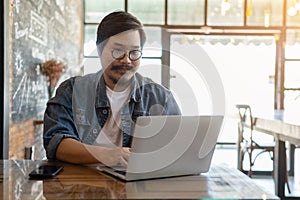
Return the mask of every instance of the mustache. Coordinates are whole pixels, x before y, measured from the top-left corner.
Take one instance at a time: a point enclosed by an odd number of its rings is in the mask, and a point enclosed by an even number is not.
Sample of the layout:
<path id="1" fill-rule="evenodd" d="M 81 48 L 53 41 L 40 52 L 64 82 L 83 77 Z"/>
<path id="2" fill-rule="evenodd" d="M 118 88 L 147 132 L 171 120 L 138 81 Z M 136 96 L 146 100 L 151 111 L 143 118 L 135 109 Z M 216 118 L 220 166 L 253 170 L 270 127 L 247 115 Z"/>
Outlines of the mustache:
<path id="1" fill-rule="evenodd" d="M 111 70 L 117 70 L 122 69 L 131 70 L 135 67 L 134 66 L 128 65 L 113 65 L 111 68 Z"/>

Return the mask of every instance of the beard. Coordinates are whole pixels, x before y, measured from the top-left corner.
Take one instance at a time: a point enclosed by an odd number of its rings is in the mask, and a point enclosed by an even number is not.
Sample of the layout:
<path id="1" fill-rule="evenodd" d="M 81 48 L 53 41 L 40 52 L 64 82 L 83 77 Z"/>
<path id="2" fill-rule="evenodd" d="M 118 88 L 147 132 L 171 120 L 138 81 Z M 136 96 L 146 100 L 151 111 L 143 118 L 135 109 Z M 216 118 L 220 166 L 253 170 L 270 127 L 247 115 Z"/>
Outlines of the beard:
<path id="1" fill-rule="evenodd" d="M 123 85 L 127 85 L 129 81 L 130 81 L 132 77 L 135 73 L 137 69 L 136 68 L 136 67 L 129 65 L 114 65 L 108 70 L 112 72 L 113 73 L 108 73 L 108 78 L 116 85 L 122 86 Z"/>
<path id="2" fill-rule="evenodd" d="M 125 70 L 130 71 L 134 69 L 134 66 L 128 65 L 112 65 L 110 70 L 115 71 Z"/>

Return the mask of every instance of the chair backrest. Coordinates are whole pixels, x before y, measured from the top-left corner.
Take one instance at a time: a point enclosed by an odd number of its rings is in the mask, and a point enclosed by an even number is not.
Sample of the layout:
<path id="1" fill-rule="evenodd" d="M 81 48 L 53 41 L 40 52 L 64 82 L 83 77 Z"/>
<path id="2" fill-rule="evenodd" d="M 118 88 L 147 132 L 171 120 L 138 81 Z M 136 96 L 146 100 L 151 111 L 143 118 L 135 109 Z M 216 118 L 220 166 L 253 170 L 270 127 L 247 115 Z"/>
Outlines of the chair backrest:
<path id="1" fill-rule="evenodd" d="M 246 142 L 250 144 L 252 146 L 254 142 L 255 144 L 257 143 L 253 141 L 253 131 L 254 125 L 253 120 L 252 113 L 250 105 L 244 104 L 237 104 L 236 107 L 238 110 L 240 120 L 239 123 L 239 141 L 242 142 Z M 246 120 L 250 122 L 250 126 L 246 126 L 250 129 L 250 135 L 245 134 L 245 130 Z"/>
<path id="2" fill-rule="evenodd" d="M 250 123 L 250 128 L 252 132 L 253 128 L 253 120 L 251 108 L 249 105 L 245 104 L 237 104 L 236 107 L 238 110 L 241 124 L 243 127 L 241 128 L 245 128 L 244 127 L 247 117 L 249 117 Z"/>

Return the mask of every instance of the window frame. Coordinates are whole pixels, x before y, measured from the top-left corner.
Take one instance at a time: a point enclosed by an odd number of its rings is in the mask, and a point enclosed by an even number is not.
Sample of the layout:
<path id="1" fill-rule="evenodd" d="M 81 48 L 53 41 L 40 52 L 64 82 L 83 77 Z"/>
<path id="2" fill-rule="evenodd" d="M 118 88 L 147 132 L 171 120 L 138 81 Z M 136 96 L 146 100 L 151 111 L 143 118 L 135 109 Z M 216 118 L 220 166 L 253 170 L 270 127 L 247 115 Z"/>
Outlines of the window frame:
<path id="1" fill-rule="evenodd" d="M 283 0 L 282 15 L 283 17 L 282 22 L 282 26 L 274 26 L 270 25 L 269 27 L 259 26 L 251 26 L 247 25 L 247 18 L 246 14 L 248 0 L 244 0 L 243 26 L 208 26 L 207 21 L 208 10 L 207 6 L 208 4 L 208 0 L 204 0 L 204 24 L 200 26 L 198 25 L 168 25 L 168 1 L 170 0 L 165 0 L 164 17 L 165 15 L 164 24 L 144 24 L 145 26 L 160 27 L 164 30 L 169 30 L 167 31 L 162 31 L 162 46 L 163 50 L 161 59 L 163 65 L 169 66 L 170 62 L 169 57 L 167 50 L 170 49 L 170 42 L 164 40 L 170 38 L 166 32 L 174 30 L 178 32 L 187 32 L 190 30 L 196 31 L 200 34 L 204 33 L 207 34 L 214 34 L 214 31 L 222 31 L 224 32 L 236 30 L 251 34 L 255 33 L 260 34 L 260 32 L 273 32 L 277 35 L 278 39 L 276 46 L 276 59 L 275 82 L 274 109 L 284 109 L 284 92 L 287 88 L 284 88 L 284 73 L 285 63 L 288 59 L 285 58 L 284 47 L 286 40 L 286 33 L 287 29 L 300 29 L 300 25 L 298 26 L 287 26 L 287 10 L 288 4 L 287 0 Z M 164 67 L 162 70 L 162 84 L 168 88 L 170 80 L 169 82 L 170 77 L 169 70 Z M 124 0 L 124 11 L 128 11 L 128 0 Z M 97 25 L 97 23 L 86 23 L 84 19 L 84 25 Z M 85 16 L 85 9 L 84 12 L 83 16 Z"/>

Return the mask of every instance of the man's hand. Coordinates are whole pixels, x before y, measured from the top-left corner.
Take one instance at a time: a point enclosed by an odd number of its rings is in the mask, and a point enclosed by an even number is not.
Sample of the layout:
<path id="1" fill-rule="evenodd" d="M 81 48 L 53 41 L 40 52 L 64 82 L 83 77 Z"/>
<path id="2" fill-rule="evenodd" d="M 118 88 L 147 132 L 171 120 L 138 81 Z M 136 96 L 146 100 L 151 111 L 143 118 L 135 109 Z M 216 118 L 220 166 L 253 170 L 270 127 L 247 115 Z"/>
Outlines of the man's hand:
<path id="1" fill-rule="evenodd" d="M 129 157 L 130 152 L 130 148 L 125 147 L 123 148 L 118 147 L 112 148 L 99 146 L 89 145 L 85 145 L 85 146 L 87 150 L 98 162 L 103 164 L 107 166 L 120 166 L 127 167 L 127 165 Z"/>
<path id="2" fill-rule="evenodd" d="M 121 148 L 119 147 L 111 148 L 92 145 L 84 144 L 76 140 L 69 138 L 65 138 L 67 139 L 63 139 L 58 148 L 56 153 L 56 157 L 60 160 L 67 162 L 79 164 L 85 164 L 102 163 L 108 166 L 114 166 L 118 165 L 126 167 L 128 162 L 130 152 L 130 148 L 126 147 Z"/>
<path id="3" fill-rule="evenodd" d="M 125 167 L 127 167 L 129 157 L 130 153 L 130 148 L 126 147 L 120 148 L 107 148 L 103 147 L 103 153 L 102 157 L 100 161 L 104 164 L 108 166 L 114 166 L 119 165 Z"/>

